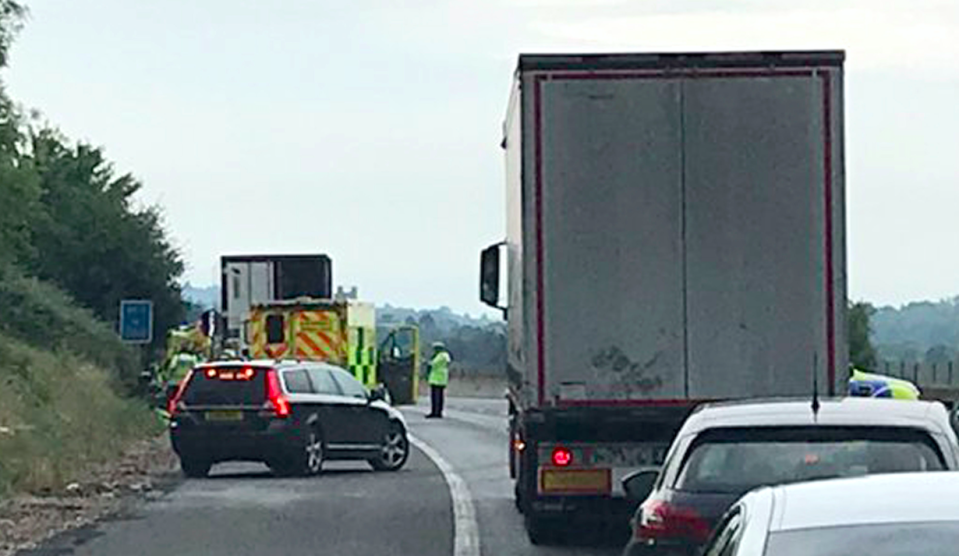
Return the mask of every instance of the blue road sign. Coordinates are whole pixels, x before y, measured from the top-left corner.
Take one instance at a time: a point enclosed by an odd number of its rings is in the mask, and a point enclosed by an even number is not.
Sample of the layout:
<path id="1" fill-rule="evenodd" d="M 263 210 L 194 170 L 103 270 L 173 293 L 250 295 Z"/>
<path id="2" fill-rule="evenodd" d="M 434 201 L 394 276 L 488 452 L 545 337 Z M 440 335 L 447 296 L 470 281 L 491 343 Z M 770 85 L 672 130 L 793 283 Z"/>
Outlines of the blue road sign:
<path id="1" fill-rule="evenodd" d="M 138 300 L 128 299 L 120 301 L 120 336 L 122 341 L 130 343 L 150 343 L 153 339 L 153 303 L 149 300 Z"/>

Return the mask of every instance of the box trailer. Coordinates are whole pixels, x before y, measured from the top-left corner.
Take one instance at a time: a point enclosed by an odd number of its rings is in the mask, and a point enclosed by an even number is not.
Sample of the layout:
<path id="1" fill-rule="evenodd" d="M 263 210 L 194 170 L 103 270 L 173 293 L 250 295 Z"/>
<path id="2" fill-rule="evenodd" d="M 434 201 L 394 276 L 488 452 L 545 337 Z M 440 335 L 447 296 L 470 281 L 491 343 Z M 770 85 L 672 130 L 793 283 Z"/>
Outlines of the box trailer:
<path id="1" fill-rule="evenodd" d="M 332 299 L 332 265 L 329 257 L 321 254 L 308 255 L 246 255 L 221 257 L 221 311 L 225 327 L 225 338 L 243 338 L 244 322 L 248 317 L 250 309 L 255 304 L 306 297 L 325 299 Z"/>

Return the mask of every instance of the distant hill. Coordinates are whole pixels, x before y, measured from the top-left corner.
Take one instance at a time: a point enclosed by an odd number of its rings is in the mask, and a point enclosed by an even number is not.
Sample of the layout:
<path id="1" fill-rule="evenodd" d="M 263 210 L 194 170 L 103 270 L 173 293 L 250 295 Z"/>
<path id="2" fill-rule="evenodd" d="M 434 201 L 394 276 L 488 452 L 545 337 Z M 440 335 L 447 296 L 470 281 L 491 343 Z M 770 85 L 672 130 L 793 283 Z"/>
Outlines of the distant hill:
<path id="1" fill-rule="evenodd" d="M 886 306 L 877 308 L 871 319 L 872 339 L 881 359 L 936 362 L 956 359 L 959 354 L 959 297 L 934 302 L 927 301 L 910 303 L 899 308 Z"/>
<path id="2" fill-rule="evenodd" d="M 421 344 L 424 354 L 429 354 L 431 343 L 438 341 L 444 342 L 454 358 L 454 368 L 470 372 L 494 375 L 505 373 L 506 351 L 506 323 L 498 319 L 491 319 L 484 315 L 478 318 L 456 313 L 446 306 L 433 310 L 423 310 L 394 307 L 388 304 L 377 308 L 378 337 L 383 338 L 391 327 L 403 324 L 415 324 L 419 327 Z"/>
<path id="3" fill-rule="evenodd" d="M 449 307 L 442 307 L 438 309 L 419 309 L 395 307 L 389 304 L 376 307 L 377 319 L 380 324 L 401 324 L 412 319 L 418 322 L 419 320 L 429 316 L 437 327 L 444 330 L 452 327 L 471 326 L 483 328 L 503 323 L 501 319 L 491 319 L 485 315 L 474 317 L 468 314 L 455 313 Z"/>

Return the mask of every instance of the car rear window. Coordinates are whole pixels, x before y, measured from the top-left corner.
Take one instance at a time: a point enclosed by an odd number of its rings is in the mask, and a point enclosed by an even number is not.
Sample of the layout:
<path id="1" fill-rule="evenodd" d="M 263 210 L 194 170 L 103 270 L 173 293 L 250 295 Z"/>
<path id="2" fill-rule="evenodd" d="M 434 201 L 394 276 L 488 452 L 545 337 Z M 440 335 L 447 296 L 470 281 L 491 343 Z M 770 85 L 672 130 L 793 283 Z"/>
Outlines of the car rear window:
<path id="1" fill-rule="evenodd" d="M 876 473 L 942 470 L 945 466 L 933 440 L 927 433 L 913 429 L 884 427 L 878 428 L 799 427 L 785 428 L 719 429 L 702 433 L 692 445 L 674 485 L 677 490 L 692 492 L 725 493 L 741 493 L 762 485 L 780 484 L 814 479 L 855 476 Z"/>
<path id="2" fill-rule="evenodd" d="M 265 377 L 266 370 L 261 368 L 234 366 L 218 367 L 198 370 L 194 373 L 184 393 L 183 402 L 188 405 L 261 405 L 266 398 Z"/>
<path id="3" fill-rule="evenodd" d="M 894 556 L 911 555 L 934 556 L 952 556 L 956 554 L 959 543 L 959 521 L 943 521 L 931 523 L 885 523 L 873 525 L 838 526 L 775 532 L 770 535 L 764 556 Z"/>

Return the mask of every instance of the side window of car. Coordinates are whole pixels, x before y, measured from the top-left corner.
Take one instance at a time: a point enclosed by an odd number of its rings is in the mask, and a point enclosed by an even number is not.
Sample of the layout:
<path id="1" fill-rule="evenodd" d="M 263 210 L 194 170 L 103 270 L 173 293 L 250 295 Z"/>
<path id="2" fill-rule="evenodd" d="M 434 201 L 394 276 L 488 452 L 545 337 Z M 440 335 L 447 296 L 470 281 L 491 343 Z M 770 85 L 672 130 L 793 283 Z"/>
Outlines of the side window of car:
<path id="1" fill-rule="evenodd" d="M 312 393 L 312 388 L 309 375 L 306 370 L 300 369 L 288 371 L 283 374 L 283 378 L 287 391 L 292 394 L 305 394 Z"/>
<path id="2" fill-rule="evenodd" d="M 320 368 L 311 368 L 309 371 L 313 386 L 313 392 L 318 394 L 337 395 L 341 395 L 341 391 L 337 386 L 330 374 L 327 370 Z"/>
<path id="3" fill-rule="evenodd" d="M 735 556 L 742 534 L 742 509 L 737 506 L 730 511 L 716 529 L 713 539 L 703 556 Z"/>
<path id="4" fill-rule="evenodd" d="M 367 390 L 363 385 L 347 372 L 339 369 L 334 369 L 330 371 L 346 397 L 347 396 L 362 399 L 366 399 L 368 396 Z"/>

